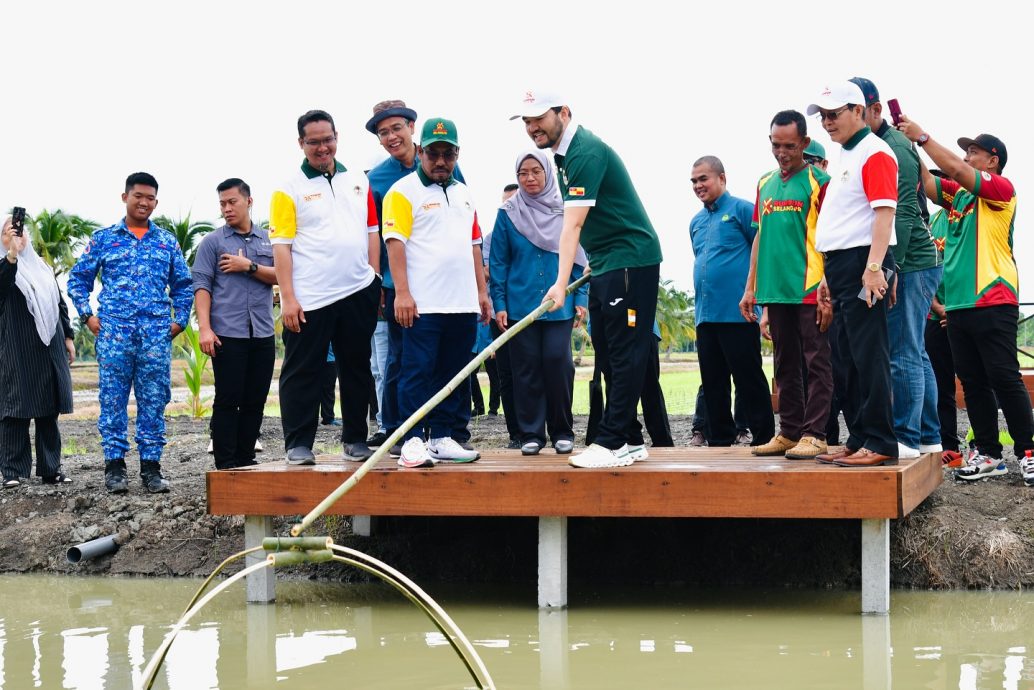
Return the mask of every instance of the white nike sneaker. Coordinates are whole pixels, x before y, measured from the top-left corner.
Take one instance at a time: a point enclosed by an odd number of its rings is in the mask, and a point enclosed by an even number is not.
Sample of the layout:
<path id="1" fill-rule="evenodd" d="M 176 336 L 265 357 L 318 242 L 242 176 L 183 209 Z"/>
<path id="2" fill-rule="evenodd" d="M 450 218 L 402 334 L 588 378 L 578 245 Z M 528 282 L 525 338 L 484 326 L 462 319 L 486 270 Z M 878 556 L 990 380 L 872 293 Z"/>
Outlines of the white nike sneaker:
<path id="1" fill-rule="evenodd" d="M 396 462 L 400 467 L 411 468 L 434 467 L 434 462 L 429 454 L 426 446 L 422 439 L 415 437 L 409 439 L 402 447 L 400 456 Z"/>
<path id="2" fill-rule="evenodd" d="M 444 437 L 429 440 L 427 446 L 430 457 L 439 462 L 462 463 L 467 463 L 472 462 L 478 459 L 481 455 L 475 450 L 469 450 L 465 449 L 456 441 L 450 437 Z"/>
<path id="3" fill-rule="evenodd" d="M 583 468 L 606 468 L 627 466 L 633 464 L 635 460 L 630 454 L 627 444 L 616 450 L 611 450 L 594 443 L 580 453 L 571 456 L 568 463 L 573 466 Z"/>

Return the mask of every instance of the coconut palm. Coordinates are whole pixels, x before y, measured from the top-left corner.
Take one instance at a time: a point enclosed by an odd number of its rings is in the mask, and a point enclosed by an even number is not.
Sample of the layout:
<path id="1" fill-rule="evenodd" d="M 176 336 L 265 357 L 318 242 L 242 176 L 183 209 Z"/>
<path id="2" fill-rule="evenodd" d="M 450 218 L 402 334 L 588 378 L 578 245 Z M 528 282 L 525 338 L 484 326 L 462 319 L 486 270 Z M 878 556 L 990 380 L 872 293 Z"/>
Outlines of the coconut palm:
<path id="1" fill-rule="evenodd" d="M 59 209 L 41 211 L 33 218 L 29 219 L 30 230 L 37 253 L 49 265 L 57 276 L 69 271 L 74 264 L 77 253 L 85 245 L 93 231 L 98 227 L 97 223 L 72 214 L 67 214 Z"/>
<path id="2" fill-rule="evenodd" d="M 199 222 L 192 222 L 189 213 L 185 218 L 176 220 L 164 215 L 154 218 L 153 222 L 160 227 L 170 232 L 175 236 L 188 265 L 192 266 L 196 253 L 198 244 L 203 236 L 215 229 L 211 223 L 203 221 Z"/>
<path id="3" fill-rule="evenodd" d="M 670 359 L 671 352 L 675 345 L 684 343 L 695 338 L 695 327 L 693 311 L 693 299 L 684 292 L 675 288 L 670 280 L 662 280 L 658 286 L 658 299 L 656 317 L 661 334 L 661 348 L 665 350 L 665 359 Z"/>

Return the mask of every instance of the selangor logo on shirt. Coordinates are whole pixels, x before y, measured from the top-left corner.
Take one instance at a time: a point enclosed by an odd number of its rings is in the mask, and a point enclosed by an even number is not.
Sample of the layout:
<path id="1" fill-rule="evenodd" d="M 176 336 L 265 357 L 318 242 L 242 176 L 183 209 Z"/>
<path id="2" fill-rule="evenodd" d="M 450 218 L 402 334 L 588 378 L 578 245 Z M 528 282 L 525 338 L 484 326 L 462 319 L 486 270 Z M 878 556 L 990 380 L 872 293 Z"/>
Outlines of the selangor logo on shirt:
<path id="1" fill-rule="evenodd" d="M 448 132 L 443 123 L 444 122 L 438 121 L 432 133 L 434 135 L 448 135 Z"/>
<path id="2" fill-rule="evenodd" d="M 573 197 L 583 197 L 585 194 L 585 189 L 582 187 L 569 187 L 568 194 Z"/>
<path id="3" fill-rule="evenodd" d="M 786 200 L 776 200 L 769 198 L 763 202 L 762 214 L 767 215 L 779 212 L 794 212 L 801 213 L 804 205 L 802 201 L 792 199 Z"/>

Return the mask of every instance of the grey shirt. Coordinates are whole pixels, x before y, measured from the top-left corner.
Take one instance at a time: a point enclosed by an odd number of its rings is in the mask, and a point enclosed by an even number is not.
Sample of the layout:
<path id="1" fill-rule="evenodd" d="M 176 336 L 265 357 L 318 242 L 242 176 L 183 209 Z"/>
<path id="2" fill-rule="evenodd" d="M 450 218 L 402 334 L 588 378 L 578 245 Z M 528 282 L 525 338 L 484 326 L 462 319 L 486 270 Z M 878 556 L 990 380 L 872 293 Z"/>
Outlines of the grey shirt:
<path id="1" fill-rule="evenodd" d="M 192 269 L 193 291 L 206 290 L 211 294 L 212 301 L 210 321 L 213 330 L 219 337 L 244 338 L 266 338 L 274 335 L 272 287 L 245 272 L 225 273 L 219 270 L 219 259 L 223 253 L 234 255 L 243 250 L 243 255 L 259 266 L 273 266 L 273 253 L 267 231 L 253 223 L 250 234 L 240 234 L 226 224 L 203 238 L 198 248 Z"/>

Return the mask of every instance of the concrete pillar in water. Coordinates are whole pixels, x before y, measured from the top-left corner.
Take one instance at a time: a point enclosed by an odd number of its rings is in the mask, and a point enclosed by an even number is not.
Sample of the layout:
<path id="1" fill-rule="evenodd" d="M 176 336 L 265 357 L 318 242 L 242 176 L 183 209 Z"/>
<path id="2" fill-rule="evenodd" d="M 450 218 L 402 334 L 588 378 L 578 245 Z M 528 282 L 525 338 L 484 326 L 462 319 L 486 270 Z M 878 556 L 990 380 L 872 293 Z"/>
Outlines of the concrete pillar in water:
<path id="1" fill-rule="evenodd" d="M 275 573 L 273 568 L 269 567 L 248 575 L 246 579 L 246 602 L 251 603 L 267 603 L 275 601 Z M 264 538 L 273 536 L 272 518 L 268 516 L 245 516 L 245 549 L 261 546 Z M 265 560 L 266 556 L 265 551 L 258 551 L 245 556 L 245 568 Z"/>
<path id="2" fill-rule="evenodd" d="M 538 606 L 542 608 L 561 608 L 567 606 L 567 517 L 548 517 L 544 516 L 539 518 L 538 571 Z"/>
<path id="3" fill-rule="evenodd" d="M 889 572 L 889 519 L 863 519 L 861 523 L 862 539 L 862 578 L 861 582 L 862 592 L 862 614 L 885 614 L 889 613 L 890 595 Z"/>

